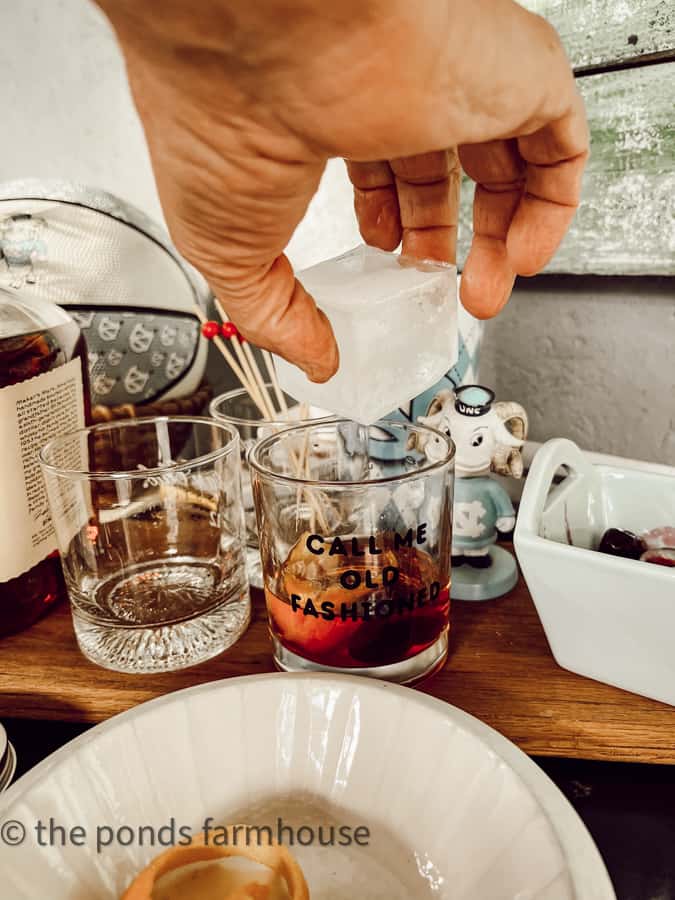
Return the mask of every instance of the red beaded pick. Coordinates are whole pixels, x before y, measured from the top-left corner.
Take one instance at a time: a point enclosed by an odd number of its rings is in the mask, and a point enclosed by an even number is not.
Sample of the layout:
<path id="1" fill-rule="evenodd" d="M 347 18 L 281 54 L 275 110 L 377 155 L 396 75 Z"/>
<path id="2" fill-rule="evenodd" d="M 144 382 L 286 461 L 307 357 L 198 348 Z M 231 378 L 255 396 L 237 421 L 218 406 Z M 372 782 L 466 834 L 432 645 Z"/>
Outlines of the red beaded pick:
<path id="1" fill-rule="evenodd" d="M 204 338 L 211 340 L 216 337 L 219 333 L 220 329 L 219 323 L 215 321 L 208 321 L 203 324 L 201 328 L 201 332 Z"/>
<path id="2" fill-rule="evenodd" d="M 228 321 L 221 324 L 220 329 L 221 336 L 227 339 L 231 339 L 235 338 L 238 334 L 237 328 L 234 323 Z"/>

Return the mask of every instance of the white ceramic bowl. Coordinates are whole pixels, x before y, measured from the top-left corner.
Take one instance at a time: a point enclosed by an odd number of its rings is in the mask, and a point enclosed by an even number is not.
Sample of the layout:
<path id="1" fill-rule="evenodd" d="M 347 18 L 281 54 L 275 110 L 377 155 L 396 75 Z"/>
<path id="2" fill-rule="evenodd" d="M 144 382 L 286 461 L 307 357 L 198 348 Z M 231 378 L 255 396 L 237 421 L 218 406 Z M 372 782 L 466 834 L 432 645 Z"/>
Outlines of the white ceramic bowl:
<path id="1" fill-rule="evenodd" d="M 608 458 L 606 464 L 591 464 L 590 458 L 569 440 L 557 439 L 547 442 L 535 455 L 523 490 L 514 537 L 515 550 L 556 661 L 566 669 L 675 706 L 675 656 L 671 642 L 675 626 L 675 569 L 595 552 L 605 529 L 616 527 L 640 533 L 675 523 L 675 468 Z M 557 485 L 553 480 L 563 466 L 571 474 Z"/>
<path id="2" fill-rule="evenodd" d="M 18 781 L 0 800 L 0 822 L 22 823 L 27 835 L 21 846 L 0 846 L 1 895 L 8 900 L 94 900 L 118 897 L 131 878 L 160 848 L 116 843 L 96 853 L 96 828 L 128 826 L 135 835 L 139 826 L 186 825 L 198 832 L 206 815 L 222 823 L 242 821 L 263 826 L 281 816 L 290 827 L 328 825 L 365 826 L 371 831 L 368 847 L 294 847 L 307 876 L 312 900 L 423 900 L 427 898 L 494 900 L 613 900 L 614 894 L 599 853 L 574 810 L 546 775 L 510 742 L 474 718 L 438 700 L 402 687 L 352 677 L 277 674 L 224 680 L 168 695 L 114 718 L 73 741 Z M 85 829 L 84 846 L 36 847 L 35 822 L 47 823 L 51 816 L 57 824 Z"/>
<path id="3" fill-rule="evenodd" d="M 9 741 L 4 727 L 0 723 L 0 793 L 4 791 L 10 784 L 16 768 L 16 755 L 13 746 Z"/>

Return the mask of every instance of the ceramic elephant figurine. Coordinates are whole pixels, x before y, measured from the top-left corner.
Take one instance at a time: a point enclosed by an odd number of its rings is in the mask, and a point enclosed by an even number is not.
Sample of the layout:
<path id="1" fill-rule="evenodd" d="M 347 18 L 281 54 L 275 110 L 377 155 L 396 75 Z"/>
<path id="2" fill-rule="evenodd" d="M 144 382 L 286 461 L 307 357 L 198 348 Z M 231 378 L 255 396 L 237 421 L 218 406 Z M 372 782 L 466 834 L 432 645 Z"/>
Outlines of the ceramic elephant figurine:
<path id="1" fill-rule="evenodd" d="M 499 533 L 509 533 L 515 525 L 515 512 L 510 498 L 503 486 L 490 477 L 490 472 L 520 478 L 523 470 L 521 448 L 527 436 L 528 420 L 526 410 L 516 402 L 494 402 L 494 393 L 481 385 L 468 385 L 453 391 L 443 390 L 434 397 L 425 416 L 418 417 L 420 422 L 450 436 L 456 445 L 452 555 L 455 568 L 465 563 L 478 570 L 489 569 L 503 552 L 493 547 Z M 501 577 L 497 594 L 484 584 L 487 594 L 463 599 L 484 599 L 500 595 L 512 587 L 518 574 L 513 559 L 509 562 L 502 560 L 502 568 L 509 571 L 509 578 Z M 432 459 L 441 449 L 442 440 L 426 435 L 416 439 L 416 448 Z M 454 587 L 454 595 L 461 598 L 461 590 Z M 491 577 L 486 573 L 482 580 L 487 583 Z"/>

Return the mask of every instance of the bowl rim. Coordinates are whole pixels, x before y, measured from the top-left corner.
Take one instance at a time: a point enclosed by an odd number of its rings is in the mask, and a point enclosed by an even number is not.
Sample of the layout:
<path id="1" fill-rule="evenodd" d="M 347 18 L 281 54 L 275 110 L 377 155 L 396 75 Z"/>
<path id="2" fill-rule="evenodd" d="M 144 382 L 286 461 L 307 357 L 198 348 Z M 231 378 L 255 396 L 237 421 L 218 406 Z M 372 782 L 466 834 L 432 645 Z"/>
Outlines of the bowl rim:
<path id="1" fill-rule="evenodd" d="M 401 685 L 357 676 L 328 673 L 288 673 L 284 672 L 236 676 L 186 687 L 144 702 L 104 720 L 62 746 L 23 775 L 0 796 L 0 818 L 25 795 L 73 752 L 98 739 L 99 735 L 146 714 L 147 710 L 174 703 L 177 699 L 235 689 L 243 683 L 269 683 L 279 689 L 285 682 L 315 682 L 350 687 L 355 690 L 376 693 L 380 691 L 392 692 L 407 701 L 436 712 L 485 744 L 491 752 L 510 768 L 535 800 L 545 816 L 561 850 L 576 900 L 617 900 L 600 852 L 581 818 L 562 792 L 543 770 L 519 747 L 493 728 L 474 716 L 443 700 Z"/>

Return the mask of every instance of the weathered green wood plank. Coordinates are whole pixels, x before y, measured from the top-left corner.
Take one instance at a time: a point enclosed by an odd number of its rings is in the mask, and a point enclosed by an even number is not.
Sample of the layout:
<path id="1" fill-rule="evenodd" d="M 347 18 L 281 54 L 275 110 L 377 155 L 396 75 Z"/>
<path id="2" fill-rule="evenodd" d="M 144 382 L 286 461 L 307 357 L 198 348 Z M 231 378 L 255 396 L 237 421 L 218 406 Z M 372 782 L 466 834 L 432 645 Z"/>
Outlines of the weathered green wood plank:
<path id="1" fill-rule="evenodd" d="M 546 18 L 557 28 L 574 67 L 579 71 L 610 65 L 621 64 L 660 54 L 675 53 L 675 3 L 671 0 L 522 0 L 522 5 Z"/>
<path id="2" fill-rule="evenodd" d="M 663 64 L 601 74 L 580 79 L 579 86 L 585 98 L 591 129 L 591 156 L 584 179 L 582 202 L 570 231 L 546 271 L 553 273 L 624 274 L 675 274 L 675 120 L 673 98 L 675 90 L 675 64 Z M 463 183 L 460 222 L 459 259 L 464 260 L 470 242 L 473 184 L 465 179 Z"/>

